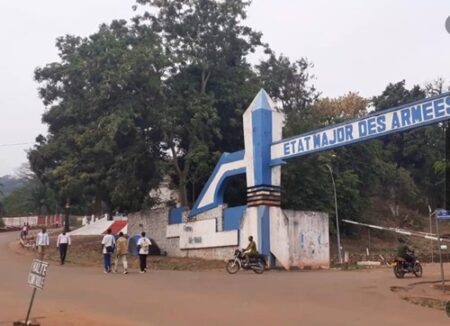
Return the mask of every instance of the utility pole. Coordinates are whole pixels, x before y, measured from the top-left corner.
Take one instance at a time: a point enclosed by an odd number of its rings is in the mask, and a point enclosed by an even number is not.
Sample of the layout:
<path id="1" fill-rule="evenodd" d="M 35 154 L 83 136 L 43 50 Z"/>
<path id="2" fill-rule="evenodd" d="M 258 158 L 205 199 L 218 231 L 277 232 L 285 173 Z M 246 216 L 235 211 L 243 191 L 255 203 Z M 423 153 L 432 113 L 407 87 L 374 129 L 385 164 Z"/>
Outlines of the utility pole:
<path id="1" fill-rule="evenodd" d="M 69 218 L 70 200 L 68 199 L 66 200 L 65 209 L 65 215 L 64 230 L 65 232 L 69 232 L 70 231 Z"/>
<path id="2" fill-rule="evenodd" d="M 338 255 L 339 263 L 342 264 L 341 244 L 340 241 L 340 233 L 339 224 L 338 211 L 337 196 L 335 182 L 333 174 L 333 171 L 330 165 L 326 164 L 325 165 L 328 169 L 330 173 L 332 181 L 334 192 L 335 211 L 336 221 L 337 241 L 338 251 Z"/>

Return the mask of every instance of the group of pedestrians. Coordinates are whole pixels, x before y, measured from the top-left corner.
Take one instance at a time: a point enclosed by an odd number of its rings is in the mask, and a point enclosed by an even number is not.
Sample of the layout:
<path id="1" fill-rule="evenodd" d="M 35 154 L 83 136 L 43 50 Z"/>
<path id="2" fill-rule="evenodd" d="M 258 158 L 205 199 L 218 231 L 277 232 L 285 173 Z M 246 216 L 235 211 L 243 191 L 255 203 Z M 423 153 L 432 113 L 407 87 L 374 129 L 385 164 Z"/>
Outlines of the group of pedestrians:
<path id="1" fill-rule="evenodd" d="M 108 229 L 106 235 L 104 235 L 101 242 L 103 259 L 104 273 L 108 273 L 112 272 L 112 257 L 115 256 L 114 267 L 114 272 L 117 273 L 119 265 L 122 264 L 123 270 L 123 274 L 128 274 L 128 262 L 127 258 L 129 250 L 128 244 L 128 240 L 122 232 L 120 232 L 117 239 L 114 236 L 111 229 Z M 141 274 L 147 272 L 147 257 L 150 252 L 151 240 L 147 237 L 145 232 L 142 232 L 140 237 L 136 244 L 137 246 L 139 257 L 139 268 Z M 46 228 L 42 228 L 40 232 L 37 234 L 35 242 L 37 249 L 38 259 L 44 260 L 47 254 L 48 248 L 50 245 L 50 240 Z M 58 234 L 56 246 L 59 251 L 60 257 L 60 264 L 64 265 L 66 260 L 68 249 L 71 244 L 71 237 L 64 230 L 59 236 Z"/>
<path id="2" fill-rule="evenodd" d="M 129 251 L 128 246 L 128 241 L 122 232 L 120 232 L 117 241 L 112 234 L 112 230 L 108 229 L 106 234 L 101 241 L 103 257 L 104 269 L 105 274 L 112 272 L 112 255 L 115 254 L 114 272 L 118 273 L 118 268 L 120 263 L 123 265 L 123 274 L 128 274 L 128 265 L 127 256 Z M 147 270 L 147 258 L 151 244 L 150 238 L 146 237 L 146 233 L 142 232 L 137 244 L 140 264 L 139 265 L 140 273 L 145 273 Z"/>
<path id="3" fill-rule="evenodd" d="M 50 244 L 50 240 L 46 228 L 42 228 L 42 230 L 37 234 L 36 239 L 36 244 L 38 255 L 38 259 L 43 260 L 46 256 L 47 252 L 47 248 L 48 248 Z M 59 251 L 60 257 L 60 264 L 63 265 L 65 264 L 68 248 L 71 244 L 71 240 L 70 236 L 64 231 L 58 235 L 57 240 L 56 246 Z"/>

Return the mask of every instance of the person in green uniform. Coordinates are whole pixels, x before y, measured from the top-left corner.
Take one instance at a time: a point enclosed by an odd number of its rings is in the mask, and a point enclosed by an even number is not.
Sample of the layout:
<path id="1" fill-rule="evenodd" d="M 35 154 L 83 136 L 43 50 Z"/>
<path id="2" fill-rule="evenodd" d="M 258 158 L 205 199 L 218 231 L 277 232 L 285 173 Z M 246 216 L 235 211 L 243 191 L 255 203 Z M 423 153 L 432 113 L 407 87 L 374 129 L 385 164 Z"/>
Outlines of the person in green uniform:
<path id="1" fill-rule="evenodd" d="M 403 238 L 398 238 L 399 244 L 397 248 L 397 256 L 402 258 L 405 259 L 406 262 L 410 263 L 414 263 L 414 258 L 415 260 L 413 253 L 414 251 L 409 247 L 408 246 L 405 239 Z"/>
<path id="2" fill-rule="evenodd" d="M 248 265 L 251 257 L 257 257 L 259 254 L 257 249 L 256 242 L 254 241 L 252 236 L 249 236 L 248 241 L 249 239 L 249 243 L 248 246 L 244 249 L 243 253 L 246 259 L 246 264 Z"/>

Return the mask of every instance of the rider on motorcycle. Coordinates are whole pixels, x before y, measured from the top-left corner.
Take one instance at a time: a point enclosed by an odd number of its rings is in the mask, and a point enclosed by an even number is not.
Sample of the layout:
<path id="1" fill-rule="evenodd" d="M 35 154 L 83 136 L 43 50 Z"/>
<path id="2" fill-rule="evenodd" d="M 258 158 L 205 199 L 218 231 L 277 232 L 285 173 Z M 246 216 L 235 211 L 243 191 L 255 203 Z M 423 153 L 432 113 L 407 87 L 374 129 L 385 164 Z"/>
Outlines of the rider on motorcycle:
<path id="1" fill-rule="evenodd" d="M 246 263 L 248 265 L 250 261 L 250 258 L 255 257 L 257 257 L 259 254 L 257 249 L 256 242 L 254 241 L 252 236 L 249 236 L 248 238 L 249 242 L 248 246 L 243 250 L 243 254 L 246 260 L 245 264 Z"/>
<path id="2" fill-rule="evenodd" d="M 402 237 L 398 239 L 399 243 L 397 250 L 397 256 L 402 258 L 412 267 L 415 261 L 414 250 L 408 247 L 407 243 L 406 245 L 406 240 Z"/>

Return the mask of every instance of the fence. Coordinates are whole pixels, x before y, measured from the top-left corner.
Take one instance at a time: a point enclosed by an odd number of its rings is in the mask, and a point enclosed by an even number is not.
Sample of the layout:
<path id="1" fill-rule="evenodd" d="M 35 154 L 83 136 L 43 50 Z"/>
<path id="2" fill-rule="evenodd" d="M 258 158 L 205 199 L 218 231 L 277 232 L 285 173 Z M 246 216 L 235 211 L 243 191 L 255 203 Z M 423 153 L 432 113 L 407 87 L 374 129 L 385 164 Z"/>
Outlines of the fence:
<path id="1" fill-rule="evenodd" d="M 26 224 L 30 226 L 58 226 L 62 225 L 63 219 L 62 215 L 48 215 L 36 216 L 14 217 L 4 217 L 3 220 L 5 227 L 10 228 L 17 227 L 21 227 Z"/>

